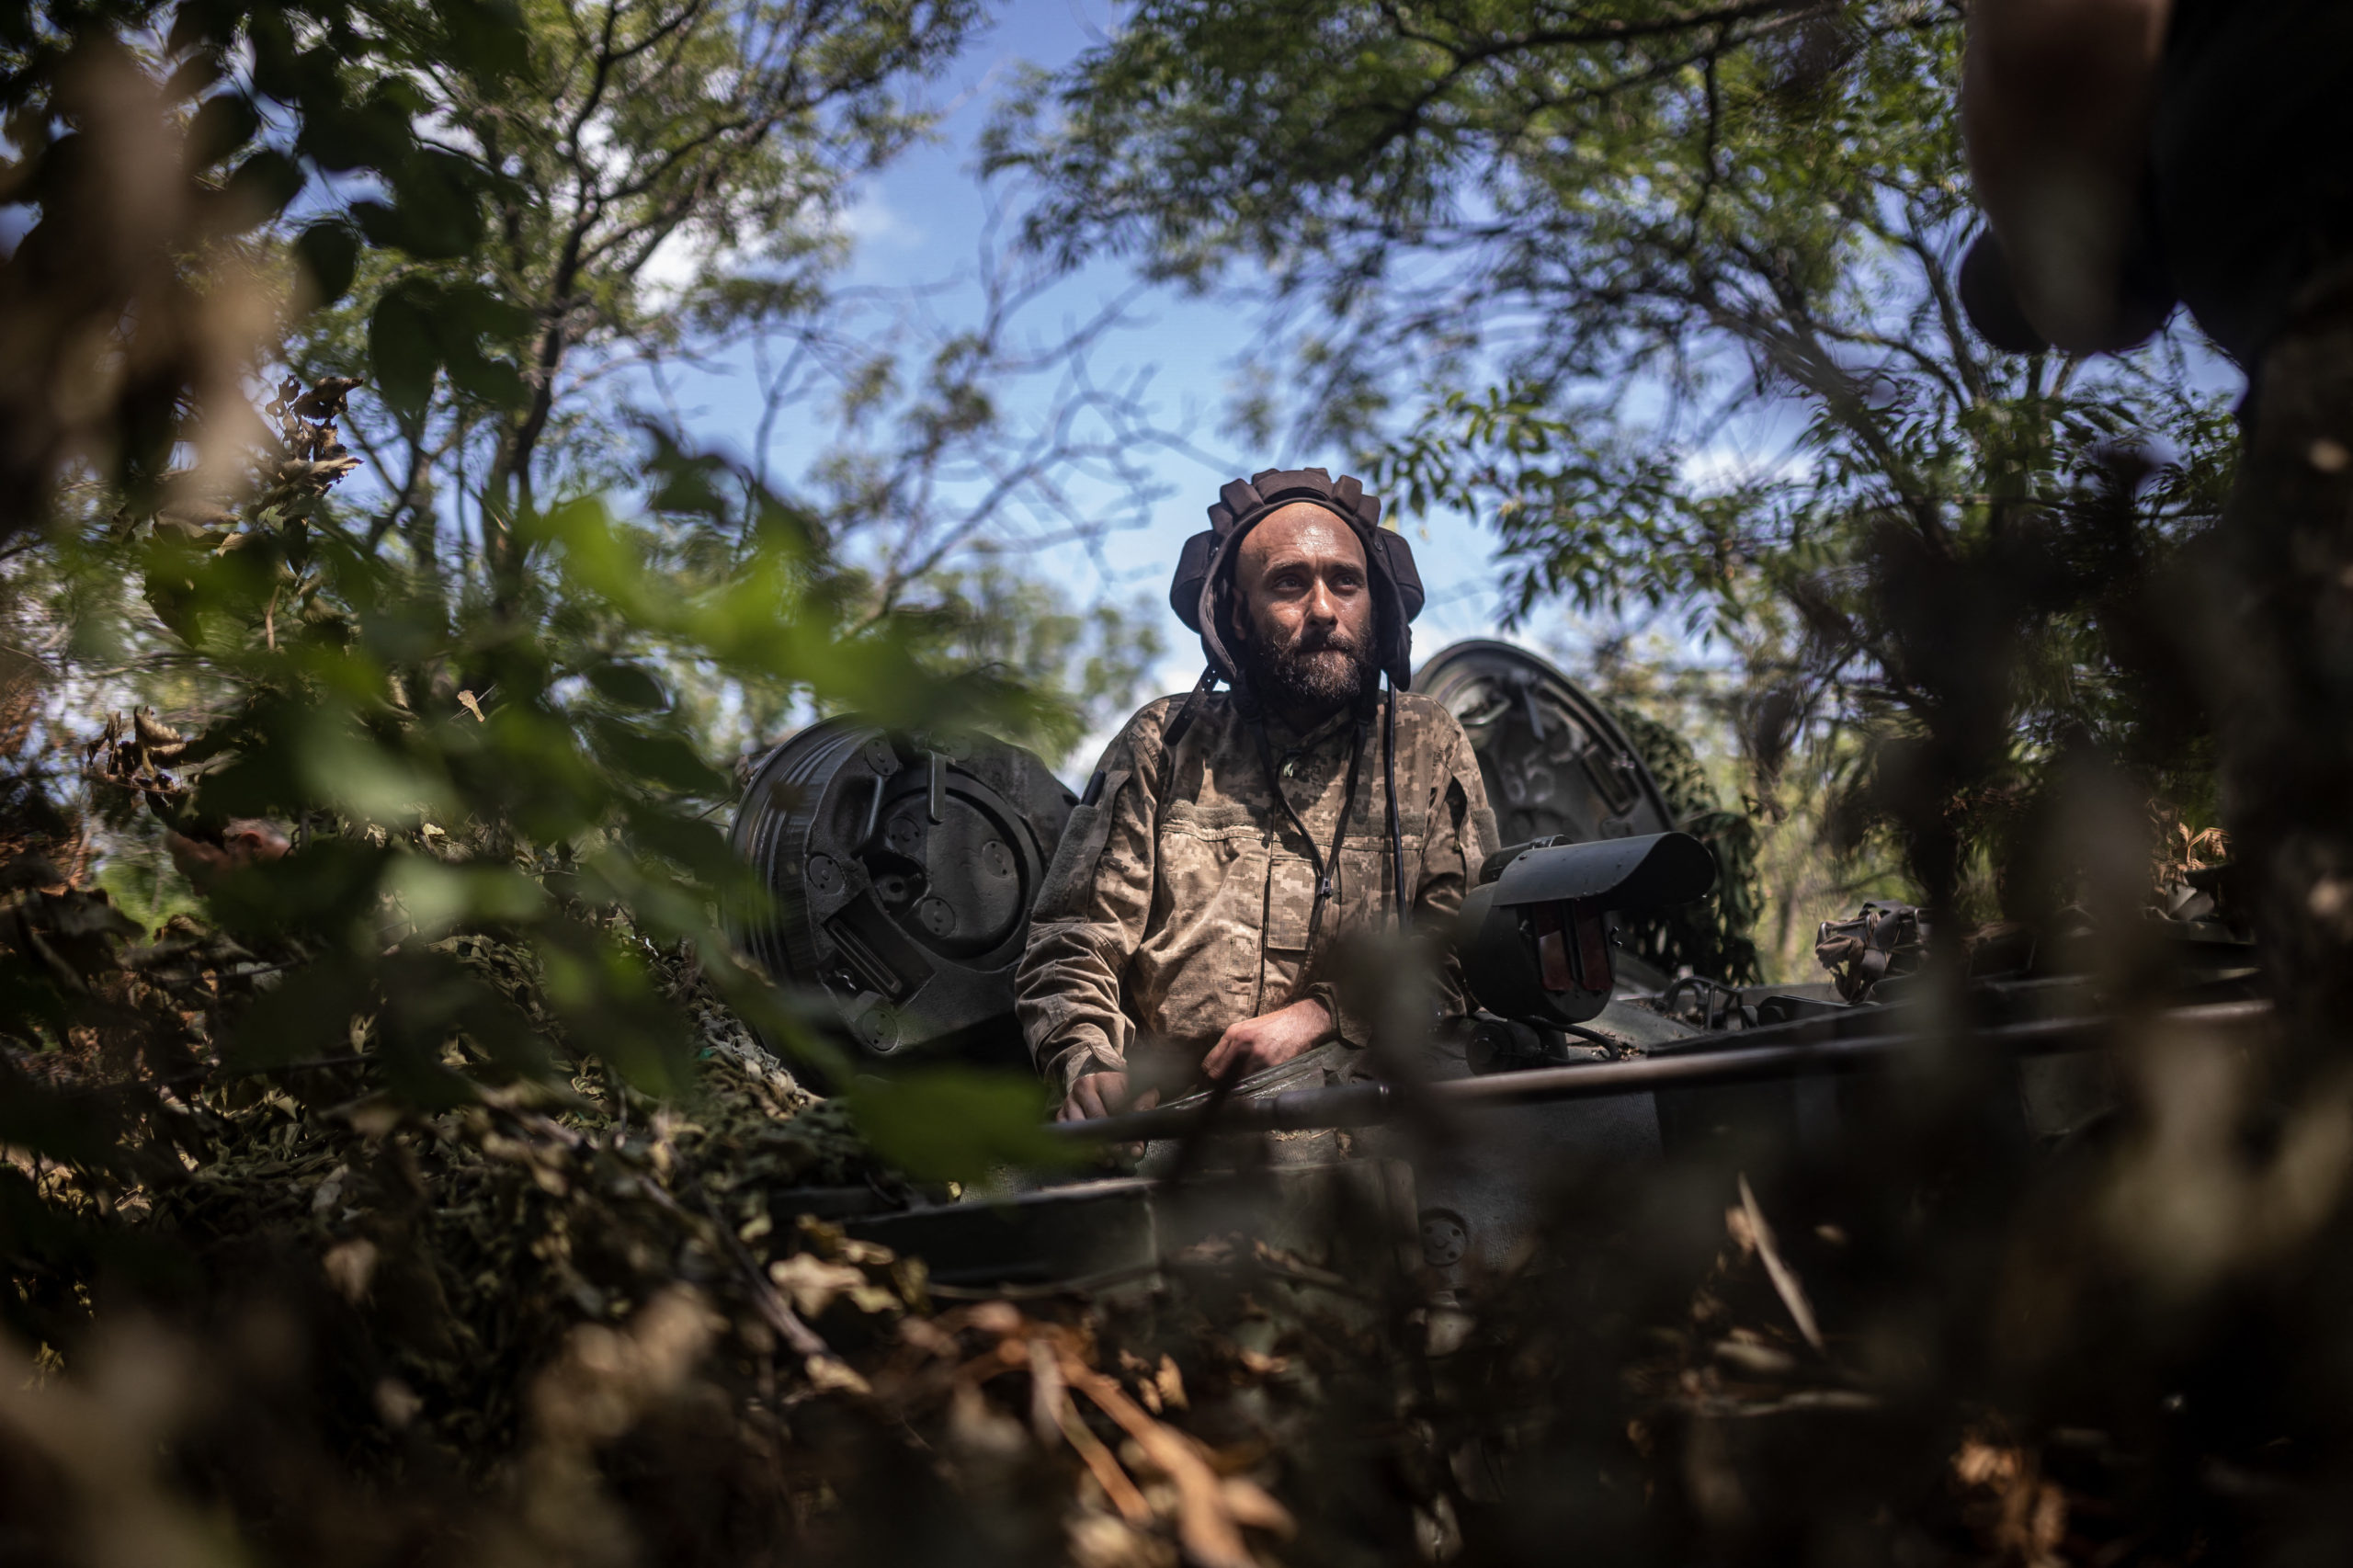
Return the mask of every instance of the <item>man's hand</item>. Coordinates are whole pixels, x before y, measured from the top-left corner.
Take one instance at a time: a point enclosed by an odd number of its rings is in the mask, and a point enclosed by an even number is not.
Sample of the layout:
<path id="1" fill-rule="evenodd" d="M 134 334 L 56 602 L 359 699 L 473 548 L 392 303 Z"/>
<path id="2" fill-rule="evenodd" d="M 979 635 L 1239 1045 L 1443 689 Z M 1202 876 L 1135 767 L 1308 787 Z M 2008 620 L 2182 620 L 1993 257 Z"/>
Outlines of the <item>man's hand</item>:
<path id="1" fill-rule="evenodd" d="M 1064 1102 L 1057 1114 L 1057 1120 L 1070 1121 L 1097 1119 L 1128 1110 L 1150 1109 L 1158 1104 L 1158 1090 L 1146 1091 L 1132 1106 L 1128 1103 L 1129 1079 L 1125 1073 L 1103 1071 L 1086 1074 L 1074 1081 Z"/>
<path id="2" fill-rule="evenodd" d="M 1231 1025 L 1203 1062 L 1202 1073 L 1211 1080 L 1246 1075 L 1288 1062 L 1330 1037 L 1335 1024 L 1330 1013 L 1321 1002 L 1310 997 L 1265 1015 Z"/>

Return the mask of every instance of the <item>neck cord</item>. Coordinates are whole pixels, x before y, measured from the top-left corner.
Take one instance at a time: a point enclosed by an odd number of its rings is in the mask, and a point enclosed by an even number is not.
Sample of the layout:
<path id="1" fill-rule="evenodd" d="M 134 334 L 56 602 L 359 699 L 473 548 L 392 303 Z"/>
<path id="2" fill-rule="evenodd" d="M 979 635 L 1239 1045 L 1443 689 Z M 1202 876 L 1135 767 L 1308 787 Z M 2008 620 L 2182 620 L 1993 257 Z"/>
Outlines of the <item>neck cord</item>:
<path id="1" fill-rule="evenodd" d="M 1406 888 L 1396 782 L 1396 728 L 1397 693 L 1393 684 L 1387 690 L 1383 720 L 1386 812 L 1386 824 L 1391 846 L 1393 878 L 1392 895 L 1399 931 L 1403 932 L 1412 929 L 1412 903 Z"/>
<path id="2" fill-rule="evenodd" d="M 1311 942 L 1317 931 L 1324 904 L 1334 896 L 1333 874 L 1336 868 L 1355 800 L 1360 764 L 1367 736 L 1367 726 L 1360 720 L 1357 725 L 1342 805 L 1328 856 L 1319 853 L 1312 835 L 1284 791 L 1273 762 L 1271 748 L 1264 722 L 1252 725 L 1267 781 L 1279 804 L 1305 844 L 1317 882 L 1310 920 L 1309 936 Z"/>

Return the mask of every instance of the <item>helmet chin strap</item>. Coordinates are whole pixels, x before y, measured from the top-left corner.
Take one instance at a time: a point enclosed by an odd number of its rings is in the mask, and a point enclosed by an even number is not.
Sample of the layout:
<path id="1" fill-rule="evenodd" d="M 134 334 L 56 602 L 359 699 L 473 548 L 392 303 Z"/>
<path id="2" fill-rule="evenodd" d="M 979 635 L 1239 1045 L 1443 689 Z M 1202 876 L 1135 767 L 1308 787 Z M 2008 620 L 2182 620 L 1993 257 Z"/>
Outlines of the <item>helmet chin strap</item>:
<path id="1" fill-rule="evenodd" d="M 1220 671 L 1212 665 L 1205 670 L 1193 688 L 1187 696 L 1175 717 L 1165 730 L 1163 739 L 1164 757 L 1173 756 L 1174 749 L 1193 723 L 1202 704 L 1220 678 Z"/>
<path id="2" fill-rule="evenodd" d="M 1397 690 L 1392 683 L 1386 686 L 1382 724 L 1385 778 L 1386 827 L 1390 842 L 1392 865 L 1392 899 L 1398 931 L 1404 933 L 1412 929 L 1412 903 L 1406 889 L 1396 780 L 1396 731 Z"/>

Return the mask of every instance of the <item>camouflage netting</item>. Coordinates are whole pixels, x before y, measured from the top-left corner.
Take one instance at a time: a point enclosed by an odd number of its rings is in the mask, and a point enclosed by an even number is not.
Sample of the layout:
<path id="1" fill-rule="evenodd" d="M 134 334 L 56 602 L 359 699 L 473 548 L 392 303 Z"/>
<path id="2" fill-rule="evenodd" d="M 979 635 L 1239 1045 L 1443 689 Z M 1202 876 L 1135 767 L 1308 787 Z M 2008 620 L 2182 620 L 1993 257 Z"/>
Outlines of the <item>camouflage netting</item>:
<path id="1" fill-rule="evenodd" d="M 592 1062 L 574 1062 L 568 1091 L 521 1081 L 437 1116 L 403 1111 L 354 1068 L 288 1075 L 279 1087 L 252 1079 L 198 1103 L 210 1132 L 208 1157 L 185 1182 L 155 1193 L 150 1221 L 233 1272 L 252 1255 L 316 1257 L 333 1287 L 369 1319 L 381 1361 L 370 1381 L 378 1407 L 396 1409 L 459 1452 L 511 1442 L 533 1357 L 574 1324 L 623 1320 L 673 1282 L 765 1301 L 765 1269 L 794 1243 L 791 1188 L 891 1183 L 833 1104 L 815 1101 L 708 997 L 692 999 L 706 1030 L 698 1096 L 676 1109 L 645 1102 Z M 525 960 L 488 938 L 456 937 L 452 946 L 528 1000 Z M 918 1271 L 896 1282 L 902 1294 L 921 1300 Z"/>
<path id="2" fill-rule="evenodd" d="M 81 1561 L 83 1544 L 116 1531 L 128 1562 L 188 1561 L 229 1528 L 246 1556 L 278 1562 L 760 1562 L 830 1550 L 854 1559 L 931 1529 L 984 1528 L 1011 1562 L 1069 1550 L 1092 1562 L 1251 1563 L 1245 1535 L 1288 1532 L 1290 1517 L 1253 1478 L 1278 1449 L 1267 1411 L 1233 1411 L 1285 1367 L 1267 1296 L 1161 1351 L 1108 1348 L 1102 1309 L 1086 1298 L 939 1308 L 922 1267 L 801 1212 L 849 1187 L 904 1200 L 835 1103 L 810 1096 L 710 994 L 687 954 L 657 954 L 654 971 L 701 1036 L 694 1092 L 675 1106 L 645 1099 L 593 1060 L 565 1054 L 527 954 L 483 935 L 438 944 L 504 992 L 557 1056 L 558 1080 L 494 1083 L 438 1111 L 404 1107 L 380 1088 L 365 1012 L 343 1057 L 242 1076 L 210 1063 L 210 1041 L 298 956 L 259 957 L 182 918 L 150 944 L 98 892 L 20 892 L 0 934 L 72 971 L 111 1025 L 74 1030 L 67 1051 L 8 1052 L 6 1074 L 85 1112 L 126 1153 L 77 1166 L 14 1159 L 2 1176 L 16 1288 L 0 1409 L 0 1513 L 40 1561 Z M 460 1035 L 447 1046 L 448 1064 L 483 1070 L 496 1052 Z M 1186 1413 L 1220 1425 L 1213 1443 L 1163 1421 Z M 1157 1342 L 1149 1301 L 1128 1346 Z"/>
<path id="3" fill-rule="evenodd" d="M 1513 1257 L 1449 1298 L 1427 1276 L 1336 1273 L 1230 1233 L 1120 1288 L 976 1300 L 800 1210 L 822 1188 L 890 1183 L 833 1104 L 810 1097 L 710 999 L 685 954 L 659 958 L 668 995 L 702 1027 L 698 1083 L 677 1105 L 650 1103 L 577 1056 L 555 1083 L 507 1082 L 439 1109 L 400 1109 L 379 1090 L 364 1027 L 348 1059 L 237 1078 L 206 1064 L 223 1017 L 278 964 L 187 923 L 142 944 L 98 894 L 27 889 L 6 903 L 0 938 L 74 970 L 112 1018 L 61 1052 L 9 1056 L 12 1108 L 38 1080 L 128 1153 L 66 1168 L 13 1159 L 0 1176 L 15 1286 L 0 1381 L 0 1513 L 18 1562 L 662 1564 L 933 1561 L 1137 1568 L 1547 1560 L 1569 1545 L 1621 1561 L 2188 1563 L 2273 1508 L 2335 1416 L 2287 1417 L 2222 1362 L 2152 1389 L 2135 1334 L 2170 1332 L 2171 1319 L 2117 1317 L 2096 1293 L 2146 1245 L 1972 1136 L 1939 1142 L 1892 1100 L 1860 1121 L 1849 1164 L 1812 1172 L 1551 1166 L 1529 1176 L 1545 1215 Z M 2250 1283 L 2325 1216 L 2210 1165 L 2206 1189 L 2268 1226 L 2240 1225 Z M 494 938 L 451 944 L 534 1016 L 531 966 Z M 2169 1418 L 2156 1393 L 2239 1399 L 2249 1415 L 2220 1440 Z M 1983 1226 L 2032 1191 L 2016 1250 Z M 2150 1489 L 2206 1464 L 2228 1487 Z M 1941 1188 L 1851 1176 L 1949 1170 Z M 2037 1356 L 2068 1374 L 2030 1390 L 2018 1368 Z"/>

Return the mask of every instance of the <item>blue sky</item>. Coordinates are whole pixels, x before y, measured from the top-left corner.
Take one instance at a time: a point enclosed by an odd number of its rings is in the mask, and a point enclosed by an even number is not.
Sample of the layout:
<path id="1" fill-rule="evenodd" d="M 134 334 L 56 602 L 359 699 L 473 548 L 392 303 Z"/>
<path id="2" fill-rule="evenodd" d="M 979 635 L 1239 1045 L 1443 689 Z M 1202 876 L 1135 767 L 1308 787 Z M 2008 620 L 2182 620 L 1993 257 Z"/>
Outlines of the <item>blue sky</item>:
<path id="1" fill-rule="evenodd" d="M 1073 547 L 1049 551 L 1032 563 L 1078 598 L 1165 595 L 1167 572 L 1185 536 L 1204 526 L 1204 511 L 1223 481 L 1264 467 L 1323 466 L 1340 472 L 1347 454 L 1337 451 L 1250 451 L 1223 428 L 1223 410 L 1254 336 L 1249 311 L 1230 301 L 1155 290 L 1136 303 L 1131 324 L 1100 343 L 1091 363 L 1098 378 L 1148 371 L 1154 424 L 1186 434 L 1185 449 L 1157 449 L 1140 455 L 1156 485 L 1172 493 L 1154 506 L 1147 528 L 1111 536 L 1097 557 Z M 842 285 L 847 289 L 905 290 L 962 279 L 928 299 L 934 314 L 950 319 L 979 299 L 971 280 L 987 224 L 988 204 L 973 166 L 976 137 L 1027 62 L 1051 67 L 1068 61 L 1108 27 L 1113 12 L 1107 0 L 1010 0 L 995 25 L 930 90 L 944 113 L 935 139 L 913 149 L 866 187 L 846 218 L 855 245 Z M 1426 653 L 1464 636 L 1495 635 L 1498 619 L 1489 537 L 1461 519 L 1449 517 L 1410 529 L 1431 598 L 1415 629 L 1417 648 Z M 740 366 L 735 370 L 681 381 L 682 410 L 702 437 L 748 449 L 758 414 L 757 399 Z M 1124 266 L 1106 262 L 1063 279 L 1023 312 L 1029 330 L 1043 337 L 1085 320 L 1136 284 Z M 1167 615 L 1168 655 L 1156 676 L 1161 690 L 1188 687 L 1199 669 L 1193 640 Z M 775 456 L 787 472 L 797 466 L 786 442 Z M 1105 517 L 1118 508 L 1116 497 L 1097 492 Z"/>

